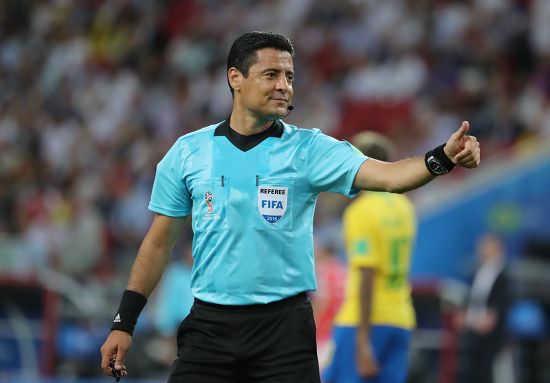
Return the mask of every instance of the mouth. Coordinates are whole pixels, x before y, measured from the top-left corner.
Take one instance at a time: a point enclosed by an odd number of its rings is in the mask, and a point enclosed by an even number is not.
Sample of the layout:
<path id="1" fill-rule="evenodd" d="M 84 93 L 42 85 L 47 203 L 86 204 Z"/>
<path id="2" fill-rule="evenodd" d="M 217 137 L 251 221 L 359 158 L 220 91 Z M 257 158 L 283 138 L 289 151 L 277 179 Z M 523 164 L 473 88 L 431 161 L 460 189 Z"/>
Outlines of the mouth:
<path id="1" fill-rule="evenodd" d="M 280 103 L 288 104 L 289 102 L 289 100 L 280 98 L 273 98 L 270 100 Z"/>

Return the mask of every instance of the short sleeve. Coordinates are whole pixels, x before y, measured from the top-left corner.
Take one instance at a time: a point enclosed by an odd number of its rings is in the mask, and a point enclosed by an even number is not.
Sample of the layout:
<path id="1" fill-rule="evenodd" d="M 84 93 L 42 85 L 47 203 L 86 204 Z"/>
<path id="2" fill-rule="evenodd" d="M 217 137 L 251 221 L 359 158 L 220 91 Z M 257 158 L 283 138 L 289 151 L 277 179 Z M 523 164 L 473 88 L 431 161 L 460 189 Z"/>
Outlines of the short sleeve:
<path id="1" fill-rule="evenodd" d="M 355 196 L 359 191 L 352 188 L 353 182 L 360 167 L 368 158 L 346 141 L 340 141 L 319 132 L 313 139 L 311 144 L 308 147 L 307 161 L 308 171 L 308 178 L 313 188 L 320 192 L 336 192 L 349 197 Z"/>
<path id="2" fill-rule="evenodd" d="M 149 205 L 149 210 L 161 214 L 172 217 L 181 217 L 190 215 L 192 207 L 192 200 L 189 192 L 185 186 L 183 172 L 183 163 L 179 149 L 179 141 L 177 141 L 169 150 L 157 166 L 156 173 Z"/>
<path id="3" fill-rule="evenodd" d="M 351 204 L 346 211 L 343 218 L 343 222 L 346 240 L 346 248 L 349 262 L 352 267 L 364 267 L 377 268 L 380 262 L 380 260 L 376 230 L 370 223 L 367 216 L 365 218 L 365 210 Z"/>

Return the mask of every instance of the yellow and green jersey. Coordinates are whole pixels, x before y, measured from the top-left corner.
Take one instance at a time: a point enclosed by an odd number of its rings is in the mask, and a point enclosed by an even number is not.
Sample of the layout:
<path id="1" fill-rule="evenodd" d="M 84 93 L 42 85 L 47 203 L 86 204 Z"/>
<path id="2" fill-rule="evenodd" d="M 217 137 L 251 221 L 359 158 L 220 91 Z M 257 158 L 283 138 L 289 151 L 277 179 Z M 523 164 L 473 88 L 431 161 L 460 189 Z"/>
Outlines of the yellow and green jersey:
<path id="1" fill-rule="evenodd" d="M 415 327 L 415 317 L 410 295 L 410 286 L 408 280 L 412 251 L 416 232 L 416 222 L 414 208 L 409 199 L 403 195 L 387 193 L 364 193 L 347 207 L 343 220 L 345 241 L 348 258 L 348 272 L 345 299 L 335 319 L 335 326 L 357 326 L 360 320 L 359 296 L 360 282 L 360 268 L 371 268 L 376 271 L 372 296 L 371 324 L 393 326 L 408 329 Z"/>

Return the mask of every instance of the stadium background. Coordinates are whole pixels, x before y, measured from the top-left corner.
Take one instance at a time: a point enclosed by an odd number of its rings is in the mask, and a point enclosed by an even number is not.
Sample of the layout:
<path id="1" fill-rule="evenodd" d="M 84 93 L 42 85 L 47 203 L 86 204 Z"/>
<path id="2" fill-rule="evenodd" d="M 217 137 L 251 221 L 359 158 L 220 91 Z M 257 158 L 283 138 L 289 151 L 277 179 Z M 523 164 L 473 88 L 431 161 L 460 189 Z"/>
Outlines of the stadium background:
<path id="1" fill-rule="evenodd" d="M 152 216 L 146 209 L 156 164 L 176 137 L 228 116 L 231 100 L 225 77 L 225 57 L 230 44 L 237 35 L 247 30 L 269 30 L 290 36 L 297 50 L 294 112 L 285 120 L 304 127 L 316 127 L 343 140 L 359 130 L 376 130 L 396 141 L 400 157 L 418 154 L 440 143 L 466 118 L 482 145 L 483 163 L 477 171 L 458 171 L 410 194 L 419 211 L 420 225 L 412 276 L 419 321 L 412 352 L 411 381 L 453 383 L 456 337 L 449 319 L 458 303 L 473 264 L 475 240 L 484 232 L 495 232 L 504 237 L 514 278 L 514 310 L 510 315 L 508 359 L 501 363 L 502 382 L 548 382 L 548 324 L 550 245 L 550 198 L 550 146 L 550 0 L 265 0 L 261 1 L 183 0 L 56 1 L 5 0 L 0 3 L 0 382 L 109 382 L 99 374 L 99 347 L 104 340 L 132 261 Z M 170 341 L 162 313 L 159 295 L 153 295 L 141 319 L 128 361 L 133 378 L 125 381 L 157 382 L 166 378 L 165 352 Z M 342 261 L 339 216 L 348 200 L 326 194 L 319 201 L 315 225 L 320 270 Z M 189 235 L 185 235 L 175 254 L 173 264 L 180 264 L 189 248 Z M 329 298 L 324 287 L 311 299 L 321 302 Z"/>

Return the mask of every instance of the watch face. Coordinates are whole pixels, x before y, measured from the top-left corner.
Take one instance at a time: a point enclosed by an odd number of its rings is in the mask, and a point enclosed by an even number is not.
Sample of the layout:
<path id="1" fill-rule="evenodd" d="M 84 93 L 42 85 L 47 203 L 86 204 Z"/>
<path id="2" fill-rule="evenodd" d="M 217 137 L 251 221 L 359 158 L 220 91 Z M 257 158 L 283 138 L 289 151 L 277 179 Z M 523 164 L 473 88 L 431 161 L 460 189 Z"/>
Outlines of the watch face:
<path id="1" fill-rule="evenodd" d="M 433 156 L 430 156 L 427 160 L 427 164 L 434 174 L 441 175 L 448 173 L 448 170 L 442 165 L 438 159 Z"/>

